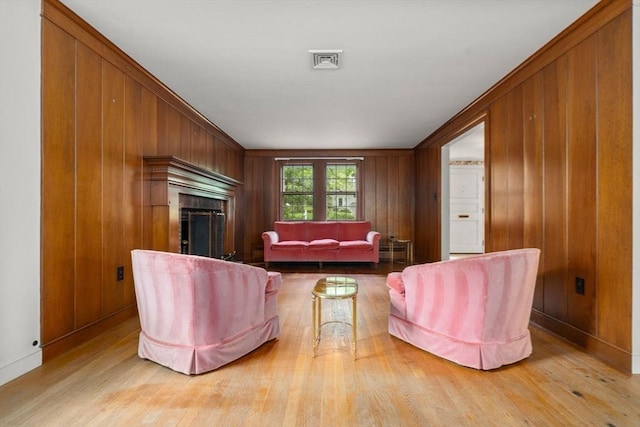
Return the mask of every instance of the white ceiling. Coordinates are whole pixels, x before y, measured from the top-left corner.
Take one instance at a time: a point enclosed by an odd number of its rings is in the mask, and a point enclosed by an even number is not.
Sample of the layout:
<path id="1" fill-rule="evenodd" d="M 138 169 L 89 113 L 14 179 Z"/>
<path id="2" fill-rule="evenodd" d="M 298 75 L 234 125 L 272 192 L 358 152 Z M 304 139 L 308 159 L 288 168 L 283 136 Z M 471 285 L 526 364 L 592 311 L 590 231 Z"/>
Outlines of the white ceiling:
<path id="1" fill-rule="evenodd" d="M 412 148 L 596 4 L 597 0 L 343 0 L 302 1 L 298 0 L 61 0 L 69 7 L 214 123 L 247 149 L 317 149 Z M 312 70 L 309 52 L 313 49 L 343 49 L 342 66 L 337 70 Z"/>

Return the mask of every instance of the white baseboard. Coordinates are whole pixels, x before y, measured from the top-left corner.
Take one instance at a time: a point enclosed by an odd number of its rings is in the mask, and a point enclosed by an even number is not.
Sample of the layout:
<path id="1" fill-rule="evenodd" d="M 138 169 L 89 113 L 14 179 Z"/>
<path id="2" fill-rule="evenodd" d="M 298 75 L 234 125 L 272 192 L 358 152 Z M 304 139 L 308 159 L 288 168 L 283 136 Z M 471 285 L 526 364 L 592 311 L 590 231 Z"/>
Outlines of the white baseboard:
<path id="1" fill-rule="evenodd" d="M 0 368 L 0 386 L 42 365 L 42 351 L 38 349 L 38 351 L 25 357 Z"/>

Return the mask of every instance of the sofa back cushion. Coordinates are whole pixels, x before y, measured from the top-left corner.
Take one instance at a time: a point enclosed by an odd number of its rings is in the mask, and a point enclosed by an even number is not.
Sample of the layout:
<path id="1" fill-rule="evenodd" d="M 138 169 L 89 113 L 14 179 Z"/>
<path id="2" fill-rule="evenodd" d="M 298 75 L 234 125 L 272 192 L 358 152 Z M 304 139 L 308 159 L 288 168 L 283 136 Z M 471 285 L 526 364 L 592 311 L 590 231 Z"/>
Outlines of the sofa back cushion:
<path id="1" fill-rule="evenodd" d="M 371 229 L 371 225 L 369 221 L 345 221 L 337 223 L 338 227 L 338 241 L 362 240 L 366 240 L 367 234 Z"/>
<path id="2" fill-rule="evenodd" d="M 279 240 L 280 242 L 289 240 L 302 241 L 308 241 L 307 232 L 307 223 L 300 221 L 276 221 L 274 224 L 274 229 L 278 234 Z"/>
<path id="3" fill-rule="evenodd" d="M 308 222 L 307 235 L 307 239 L 310 241 L 326 239 L 331 239 L 338 240 L 338 224 L 334 221 L 326 221 L 322 222 Z"/>

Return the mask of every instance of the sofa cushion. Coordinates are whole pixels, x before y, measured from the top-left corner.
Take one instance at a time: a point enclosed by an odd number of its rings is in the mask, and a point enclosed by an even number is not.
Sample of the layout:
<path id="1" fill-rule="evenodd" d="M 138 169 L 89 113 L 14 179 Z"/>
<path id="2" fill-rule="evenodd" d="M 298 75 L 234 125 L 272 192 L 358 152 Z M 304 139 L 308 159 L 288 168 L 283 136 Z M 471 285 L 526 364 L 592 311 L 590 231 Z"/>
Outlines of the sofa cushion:
<path id="1" fill-rule="evenodd" d="M 344 221 L 338 223 L 339 231 L 337 239 L 341 241 L 362 240 L 366 240 L 367 234 L 371 229 L 371 224 L 367 221 Z"/>
<path id="2" fill-rule="evenodd" d="M 331 239 L 316 239 L 318 240 L 313 240 L 308 244 L 307 249 L 310 250 L 317 250 L 338 249 L 340 244 L 337 240 Z"/>
<path id="3" fill-rule="evenodd" d="M 307 232 L 307 222 L 289 222 L 279 221 L 274 223 L 274 229 L 278 234 L 280 241 L 292 240 L 301 241 L 308 241 Z"/>
<path id="4" fill-rule="evenodd" d="M 308 246 L 308 242 L 304 241 L 294 240 L 287 240 L 285 241 L 281 241 L 277 243 L 272 244 L 272 249 L 276 250 L 279 249 L 292 249 L 299 248 L 303 249 L 307 247 Z"/>
<path id="5" fill-rule="evenodd" d="M 372 250 L 374 245 L 364 240 L 351 240 L 349 241 L 342 241 L 339 243 L 340 249 L 349 250 L 351 249 L 356 250 Z"/>
<path id="6" fill-rule="evenodd" d="M 306 237 L 308 241 L 327 239 L 331 239 L 338 240 L 338 224 L 334 221 L 324 221 L 322 222 L 311 222 L 307 223 L 307 235 Z"/>

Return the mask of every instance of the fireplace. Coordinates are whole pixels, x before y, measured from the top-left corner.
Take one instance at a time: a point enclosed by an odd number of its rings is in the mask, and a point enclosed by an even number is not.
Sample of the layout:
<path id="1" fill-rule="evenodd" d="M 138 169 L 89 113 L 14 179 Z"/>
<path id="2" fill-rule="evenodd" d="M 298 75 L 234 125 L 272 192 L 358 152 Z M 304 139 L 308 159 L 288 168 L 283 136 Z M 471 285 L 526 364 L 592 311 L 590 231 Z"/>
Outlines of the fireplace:
<path id="1" fill-rule="evenodd" d="M 145 190 L 146 208 L 144 223 L 145 247 L 157 250 L 191 254 L 229 260 L 235 258 L 235 191 L 240 182 L 194 165 L 174 157 L 145 157 Z"/>
<path id="2" fill-rule="evenodd" d="M 179 230 L 181 246 L 180 252 L 184 254 L 190 254 L 222 259 L 226 258 L 230 255 L 225 252 L 225 238 L 227 201 L 223 200 L 185 194 L 179 194 L 180 214 L 180 226 Z"/>
<path id="3" fill-rule="evenodd" d="M 180 229 L 181 239 L 181 253 L 186 254 L 197 255 L 215 258 L 224 258 L 224 224 L 225 215 L 223 212 L 214 210 L 208 211 L 185 209 L 181 209 L 181 225 Z"/>

